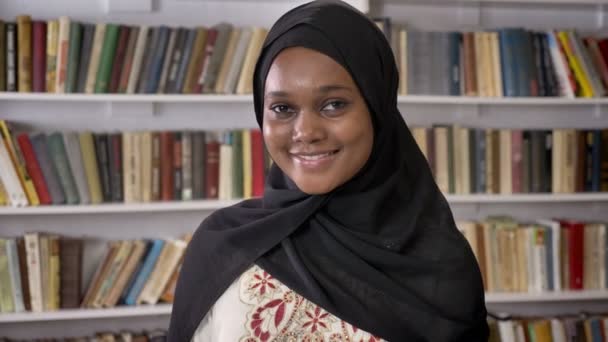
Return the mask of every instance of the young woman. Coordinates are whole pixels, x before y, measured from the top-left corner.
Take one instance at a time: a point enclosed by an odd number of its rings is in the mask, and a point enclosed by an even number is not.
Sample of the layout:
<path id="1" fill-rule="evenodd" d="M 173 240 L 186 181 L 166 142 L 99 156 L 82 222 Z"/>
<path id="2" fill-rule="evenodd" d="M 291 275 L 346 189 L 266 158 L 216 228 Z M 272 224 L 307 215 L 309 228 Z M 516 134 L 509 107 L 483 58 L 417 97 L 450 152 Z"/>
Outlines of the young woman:
<path id="1" fill-rule="evenodd" d="M 263 131 L 266 146 L 274 162 L 269 174 L 263 198 L 248 200 L 216 212 L 202 222 L 188 248 L 177 287 L 168 341 L 382 341 L 488 341 L 483 287 L 479 269 L 471 249 L 456 227 L 448 204 L 435 183 L 428 165 L 397 108 L 398 73 L 389 44 L 375 24 L 350 6 L 334 1 L 317 1 L 295 8 L 278 20 L 268 34 L 254 73 L 254 104 L 257 121 Z"/>

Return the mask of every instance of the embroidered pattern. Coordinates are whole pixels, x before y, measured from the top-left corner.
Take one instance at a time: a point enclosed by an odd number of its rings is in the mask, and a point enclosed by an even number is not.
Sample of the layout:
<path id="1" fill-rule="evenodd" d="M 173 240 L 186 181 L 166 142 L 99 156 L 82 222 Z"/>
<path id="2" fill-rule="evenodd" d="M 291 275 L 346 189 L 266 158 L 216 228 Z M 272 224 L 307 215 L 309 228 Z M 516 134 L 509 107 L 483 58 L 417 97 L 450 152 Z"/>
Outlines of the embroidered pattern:
<path id="1" fill-rule="evenodd" d="M 256 264 L 241 276 L 239 286 L 239 295 L 242 302 L 250 306 L 246 321 L 246 335 L 241 338 L 240 342 L 361 342 L 379 342 L 383 340 L 351 325 L 332 315 L 321 308 L 305 299 L 278 281 L 258 266 Z"/>

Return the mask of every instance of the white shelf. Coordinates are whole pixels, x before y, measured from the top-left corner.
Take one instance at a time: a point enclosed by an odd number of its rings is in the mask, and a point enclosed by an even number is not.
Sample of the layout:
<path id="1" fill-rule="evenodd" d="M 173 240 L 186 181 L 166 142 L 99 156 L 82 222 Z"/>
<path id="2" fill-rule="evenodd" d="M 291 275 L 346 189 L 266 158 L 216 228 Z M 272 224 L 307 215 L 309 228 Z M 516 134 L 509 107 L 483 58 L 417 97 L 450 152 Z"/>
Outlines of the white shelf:
<path id="1" fill-rule="evenodd" d="M 0 101 L 80 102 L 125 102 L 148 103 L 241 103 L 253 104 L 253 98 L 251 94 L 241 95 L 188 94 L 68 94 L 0 92 Z M 608 98 L 576 98 L 572 99 L 560 97 L 508 97 L 496 98 L 488 97 L 454 96 L 412 95 L 398 96 L 398 104 L 427 104 L 431 105 L 440 104 L 490 105 L 520 105 L 524 106 L 535 105 L 571 105 L 575 106 L 608 105 Z"/>
<path id="2" fill-rule="evenodd" d="M 205 211 L 212 211 L 236 204 L 242 200 L 198 200 L 194 201 L 182 201 L 126 204 L 122 203 L 111 203 L 95 205 L 55 205 L 17 208 L 4 206 L 0 208 L 0 216 L 15 215 L 42 215 L 89 214 L 124 213 L 151 212 Z M 503 203 L 552 203 L 575 202 L 598 202 L 608 201 L 608 193 L 580 193 L 578 194 L 530 194 L 496 195 L 477 194 L 469 195 L 447 195 L 446 198 L 450 204 L 480 204 Z"/>
<path id="3" fill-rule="evenodd" d="M 158 305 L 130 306 L 102 309 L 66 309 L 55 311 L 35 313 L 31 312 L 0 314 L 0 324 L 5 323 L 48 321 L 85 320 L 138 317 L 147 316 L 166 316 L 171 314 L 172 304 L 160 304 Z M 537 293 L 486 293 L 486 304 L 523 303 L 556 302 L 603 300 L 608 300 L 608 290 L 594 290 L 592 291 L 572 291 Z"/>
<path id="4" fill-rule="evenodd" d="M 540 293 L 486 293 L 486 303 L 489 304 L 535 303 L 542 302 L 558 302 L 579 301 L 608 300 L 608 290 L 587 290 L 583 291 L 560 291 Z"/>
<path id="5" fill-rule="evenodd" d="M 171 314 L 172 304 L 160 304 L 158 305 L 130 306 L 102 309 L 64 309 L 56 311 L 42 312 L 26 312 L 18 313 L 0 314 L 0 323 L 32 322 L 41 321 L 85 320 L 97 319 L 120 318 L 167 315 Z"/>

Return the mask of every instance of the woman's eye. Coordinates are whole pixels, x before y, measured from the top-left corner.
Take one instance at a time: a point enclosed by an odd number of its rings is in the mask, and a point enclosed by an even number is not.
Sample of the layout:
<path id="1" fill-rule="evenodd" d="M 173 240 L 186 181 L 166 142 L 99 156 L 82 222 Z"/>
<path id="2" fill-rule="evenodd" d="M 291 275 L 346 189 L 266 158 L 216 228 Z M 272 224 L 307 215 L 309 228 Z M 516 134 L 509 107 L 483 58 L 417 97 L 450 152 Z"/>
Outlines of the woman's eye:
<path id="1" fill-rule="evenodd" d="M 323 107 L 324 112 L 325 111 L 334 111 L 339 110 L 345 107 L 346 105 L 347 104 L 343 101 L 332 101 L 328 103 Z"/>
<path id="2" fill-rule="evenodd" d="M 274 114 L 276 118 L 282 119 L 289 118 L 294 112 L 293 107 L 292 109 L 289 105 L 281 104 L 276 104 L 278 105 L 271 106 L 270 109 Z"/>

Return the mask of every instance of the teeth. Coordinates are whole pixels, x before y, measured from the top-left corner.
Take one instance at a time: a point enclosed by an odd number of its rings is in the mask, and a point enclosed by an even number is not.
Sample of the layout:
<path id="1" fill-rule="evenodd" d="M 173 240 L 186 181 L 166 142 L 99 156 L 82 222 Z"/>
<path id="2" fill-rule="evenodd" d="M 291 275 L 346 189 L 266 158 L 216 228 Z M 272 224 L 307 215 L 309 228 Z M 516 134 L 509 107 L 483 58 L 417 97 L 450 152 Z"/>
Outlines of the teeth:
<path id="1" fill-rule="evenodd" d="M 334 153 L 331 152 L 328 152 L 328 153 L 312 155 L 299 155 L 298 157 L 304 160 L 312 161 L 321 159 L 330 155 Z"/>

